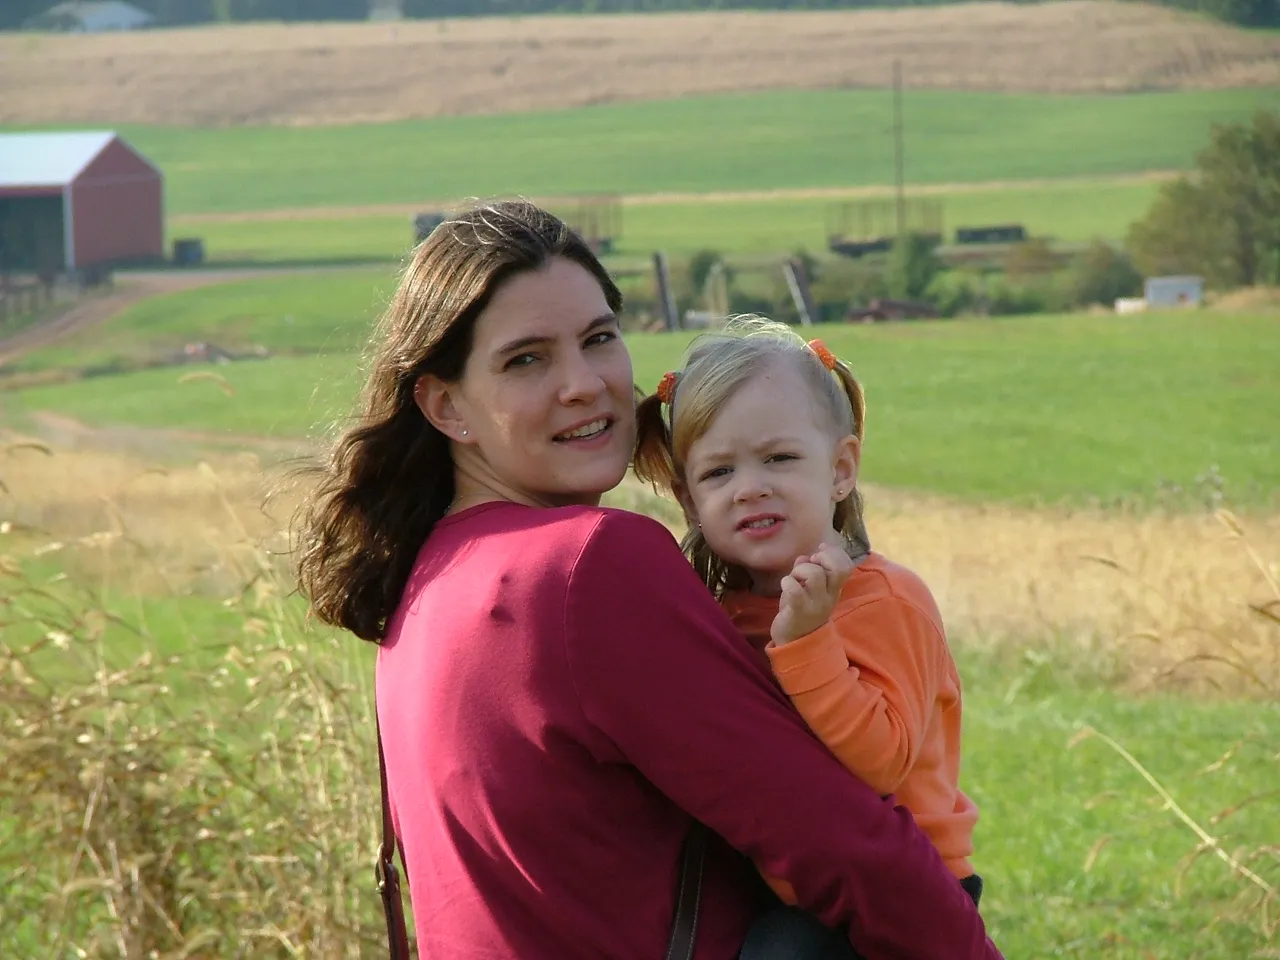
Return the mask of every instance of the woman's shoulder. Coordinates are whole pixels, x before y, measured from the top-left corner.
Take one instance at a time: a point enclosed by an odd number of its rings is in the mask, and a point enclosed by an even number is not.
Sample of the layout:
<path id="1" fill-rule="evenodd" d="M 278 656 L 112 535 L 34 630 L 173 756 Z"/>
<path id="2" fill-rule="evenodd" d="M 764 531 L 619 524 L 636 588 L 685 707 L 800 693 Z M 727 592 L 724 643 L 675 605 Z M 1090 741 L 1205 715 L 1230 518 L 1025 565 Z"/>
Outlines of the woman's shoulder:
<path id="1" fill-rule="evenodd" d="M 601 554 L 620 564 L 650 561 L 656 555 L 670 555 L 684 561 L 674 536 L 663 524 L 653 518 L 624 509 L 605 507 L 575 507 L 565 509 L 564 523 L 580 539 L 584 552 L 591 552 L 598 562 Z"/>
<path id="2" fill-rule="evenodd" d="M 572 563 L 586 553 L 616 558 L 620 562 L 631 562 L 637 557 L 651 557 L 656 553 L 669 553 L 683 560 L 674 538 L 668 529 L 652 518 L 623 509 L 585 505 L 544 508 L 538 508 L 504 504 L 475 508 L 474 523 L 459 523 L 457 533 L 464 540 L 510 536 L 518 542 L 511 544 L 524 559 L 558 557 Z"/>

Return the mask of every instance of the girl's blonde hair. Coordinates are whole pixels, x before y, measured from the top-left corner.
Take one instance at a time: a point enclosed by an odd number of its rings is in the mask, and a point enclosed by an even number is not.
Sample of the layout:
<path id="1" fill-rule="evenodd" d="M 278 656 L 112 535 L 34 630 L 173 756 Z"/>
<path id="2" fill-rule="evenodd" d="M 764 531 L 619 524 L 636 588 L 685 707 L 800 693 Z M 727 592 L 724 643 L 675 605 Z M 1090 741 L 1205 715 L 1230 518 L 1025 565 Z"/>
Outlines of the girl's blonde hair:
<path id="1" fill-rule="evenodd" d="M 638 438 L 633 468 L 639 478 L 677 497 L 687 487 L 684 469 L 691 446 L 706 432 L 728 399 L 775 362 L 792 363 L 810 389 L 810 400 L 816 414 L 827 421 L 836 437 L 852 435 L 862 442 L 865 428 L 865 402 L 863 389 L 847 365 L 836 358 L 830 371 L 818 353 L 788 325 L 755 316 L 733 317 L 721 331 L 703 334 L 690 345 L 681 370 L 665 378 L 665 389 L 643 399 L 637 408 Z M 726 563 L 711 550 L 700 530 L 691 523 L 681 545 L 701 579 L 718 595 L 729 589 L 740 589 L 750 584 L 746 571 Z M 871 549 L 863 517 L 863 500 L 856 485 L 848 497 L 835 505 L 833 527 L 846 538 L 854 557 L 867 553 Z"/>

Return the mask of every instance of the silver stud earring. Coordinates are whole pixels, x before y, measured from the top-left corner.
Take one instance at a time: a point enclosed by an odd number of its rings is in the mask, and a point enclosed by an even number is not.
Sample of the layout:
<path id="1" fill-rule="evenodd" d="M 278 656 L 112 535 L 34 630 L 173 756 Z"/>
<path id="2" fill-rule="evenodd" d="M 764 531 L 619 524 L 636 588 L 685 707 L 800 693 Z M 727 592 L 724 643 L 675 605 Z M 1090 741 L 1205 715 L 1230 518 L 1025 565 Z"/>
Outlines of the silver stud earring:
<path id="1" fill-rule="evenodd" d="M 461 436 L 465 437 L 467 436 L 469 431 L 465 429 L 461 432 Z"/>

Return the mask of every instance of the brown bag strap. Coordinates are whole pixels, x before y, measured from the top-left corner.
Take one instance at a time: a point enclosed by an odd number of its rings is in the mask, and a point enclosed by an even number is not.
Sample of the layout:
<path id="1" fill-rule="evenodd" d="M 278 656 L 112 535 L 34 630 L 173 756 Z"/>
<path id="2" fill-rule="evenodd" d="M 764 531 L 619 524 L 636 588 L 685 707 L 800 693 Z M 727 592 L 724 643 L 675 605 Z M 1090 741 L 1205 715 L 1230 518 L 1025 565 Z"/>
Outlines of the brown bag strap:
<path id="1" fill-rule="evenodd" d="M 699 822 L 694 821 L 682 845 L 680 872 L 676 895 L 675 912 L 668 948 L 665 956 L 667 960 L 692 960 L 695 945 L 708 829 Z"/>
<path id="2" fill-rule="evenodd" d="M 377 740 L 381 797 L 381 840 L 375 871 L 377 888 L 382 900 L 386 922 L 389 947 L 389 960 L 411 960 L 398 871 L 394 861 L 397 850 L 397 841 L 390 809 L 385 760 L 379 725 L 375 706 L 375 732 Z M 692 960 L 696 937 L 707 837 L 707 830 L 700 822 L 694 821 L 683 843 L 673 923 L 665 960 Z M 401 861 L 407 865 L 401 848 Z"/>
<path id="3" fill-rule="evenodd" d="M 384 753 L 375 705 L 375 732 L 377 740 L 381 798 L 381 841 L 375 868 L 376 886 L 382 900 L 387 928 L 390 960 L 411 960 L 400 885 L 399 872 L 394 861 L 397 849 L 397 842 L 390 807 Z M 405 862 L 402 849 L 401 860 Z"/>

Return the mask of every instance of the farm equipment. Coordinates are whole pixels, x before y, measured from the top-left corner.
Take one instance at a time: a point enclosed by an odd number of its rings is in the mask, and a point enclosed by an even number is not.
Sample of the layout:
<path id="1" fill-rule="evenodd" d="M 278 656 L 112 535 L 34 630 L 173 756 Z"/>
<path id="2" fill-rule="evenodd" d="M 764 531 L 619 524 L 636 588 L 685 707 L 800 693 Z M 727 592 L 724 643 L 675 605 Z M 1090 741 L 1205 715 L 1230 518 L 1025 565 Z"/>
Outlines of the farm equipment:
<path id="1" fill-rule="evenodd" d="M 888 252 L 899 232 L 922 235 L 938 246 L 943 242 L 942 204 L 939 200 L 916 198 L 899 201 L 892 200 L 853 200 L 830 205 L 827 210 L 826 229 L 829 250 L 855 259 L 869 254 Z"/>
<path id="2" fill-rule="evenodd" d="M 438 226 L 447 219 L 446 214 L 438 212 L 423 212 L 414 216 L 413 221 L 415 237 L 415 243 L 422 243 L 434 230 Z"/>
<path id="3" fill-rule="evenodd" d="M 578 234 L 597 255 L 611 254 L 622 233 L 622 205 L 619 197 L 612 195 L 599 195 L 568 198 L 551 206 L 552 210 Z"/>
<path id="4" fill-rule="evenodd" d="M 1024 242 L 1028 237 L 1025 228 L 1019 224 L 1006 225 L 957 228 L 955 242 L 958 246 L 978 244 L 1012 244 Z"/>

